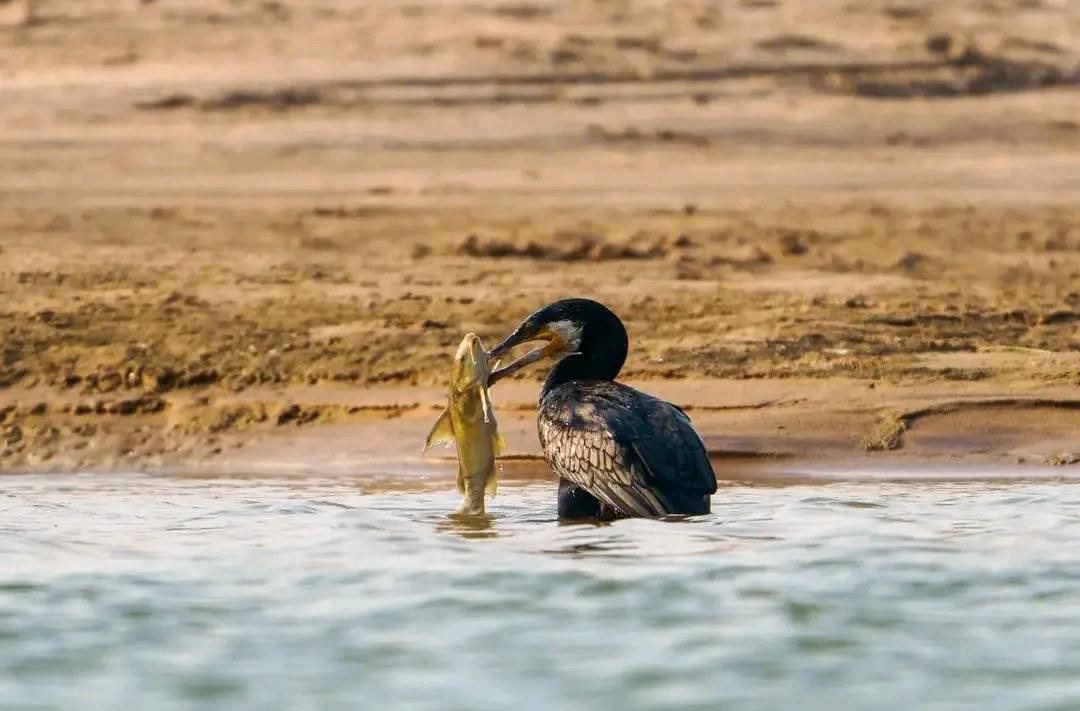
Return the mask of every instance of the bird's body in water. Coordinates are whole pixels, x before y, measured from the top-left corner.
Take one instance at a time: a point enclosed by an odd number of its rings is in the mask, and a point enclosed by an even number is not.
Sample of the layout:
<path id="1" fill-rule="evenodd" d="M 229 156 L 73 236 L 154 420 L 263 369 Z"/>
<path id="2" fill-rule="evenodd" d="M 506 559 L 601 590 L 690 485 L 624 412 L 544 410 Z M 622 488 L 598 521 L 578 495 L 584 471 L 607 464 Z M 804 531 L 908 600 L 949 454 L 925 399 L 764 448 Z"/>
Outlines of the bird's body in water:
<path id="1" fill-rule="evenodd" d="M 528 317 L 510 336 L 491 351 L 491 357 L 501 356 L 520 343 L 545 340 L 546 344 L 492 374 L 491 382 L 545 357 L 558 359 L 541 388 L 538 428 L 546 459 L 559 478 L 558 513 L 562 518 L 587 518 L 656 517 L 674 514 L 702 514 L 710 512 L 710 498 L 716 489 L 716 481 L 703 443 L 684 412 L 676 406 L 615 381 L 628 353 L 626 329 L 616 315 L 599 303 L 585 299 L 569 299 L 553 303 Z"/>

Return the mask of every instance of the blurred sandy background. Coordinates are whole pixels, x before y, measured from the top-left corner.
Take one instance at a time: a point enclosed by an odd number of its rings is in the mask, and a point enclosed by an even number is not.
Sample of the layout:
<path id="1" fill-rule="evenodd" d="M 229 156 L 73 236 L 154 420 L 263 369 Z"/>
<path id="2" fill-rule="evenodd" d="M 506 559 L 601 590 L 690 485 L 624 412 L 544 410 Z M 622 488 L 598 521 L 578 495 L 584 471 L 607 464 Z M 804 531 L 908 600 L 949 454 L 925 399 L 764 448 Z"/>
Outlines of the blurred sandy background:
<path id="1" fill-rule="evenodd" d="M 0 0 L 0 309 L 4 334 L 0 389 L 0 467 L 8 470 L 177 466 L 346 468 L 414 456 L 443 392 L 449 356 L 467 329 L 493 343 L 523 315 L 556 297 L 585 294 L 603 300 L 625 317 L 633 339 L 626 379 L 687 405 L 718 457 L 762 455 L 906 457 L 1065 464 L 1080 456 L 1080 3 L 1058 0 L 711 1 L 553 0 L 406 2 L 194 0 Z M 496 402 L 514 454 L 536 454 L 532 415 L 538 372 L 496 388 Z"/>

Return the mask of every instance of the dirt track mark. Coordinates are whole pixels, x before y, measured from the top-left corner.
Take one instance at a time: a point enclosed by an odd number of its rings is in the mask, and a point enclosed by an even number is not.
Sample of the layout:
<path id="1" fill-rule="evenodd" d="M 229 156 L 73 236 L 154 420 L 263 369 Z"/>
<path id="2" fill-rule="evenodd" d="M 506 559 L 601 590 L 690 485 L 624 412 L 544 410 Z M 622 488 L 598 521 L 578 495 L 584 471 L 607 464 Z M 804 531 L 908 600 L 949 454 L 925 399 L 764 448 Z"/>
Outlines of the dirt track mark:
<path id="1" fill-rule="evenodd" d="M 1080 400 L 1032 398 L 998 398 L 984 400 L 947 402 L 896 414 L 884 415 L 862 439 L 862 446 L 867 451 L 887 451 L 903 448 L 903 434 L 909 430 L 916 421 L 927 417 L 951 414 L 967 410 L 990 409 L 1006 409 L 1057 408 L 1068 410 L 1080 410 Z"/>

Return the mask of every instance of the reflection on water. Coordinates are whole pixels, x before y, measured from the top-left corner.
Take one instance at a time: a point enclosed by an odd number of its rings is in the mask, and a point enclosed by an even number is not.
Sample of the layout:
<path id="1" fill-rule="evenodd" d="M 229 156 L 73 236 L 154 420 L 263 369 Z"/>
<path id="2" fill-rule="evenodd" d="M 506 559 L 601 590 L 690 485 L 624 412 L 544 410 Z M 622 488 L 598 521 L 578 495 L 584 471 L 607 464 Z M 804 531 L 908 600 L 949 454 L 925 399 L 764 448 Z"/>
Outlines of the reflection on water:
<path id="1" fill-rule="evenodd" d="M 464 538 L 492 538 L 498 535 L 497 528 L 493 525 L 494 519 L 490 514 L 478 515 L 471 515 L 452 513 L 436 523 L 436 531 L 443 533 L 454 533 Z"/>
<path id="2" fill-rule="evenodd" d="M 722 487 L 711 516 L 693 519 L 560 524 L 554 515 L 554 488 L 545 482 L 503 487 L 484 518 L 448 516 L 460 502 L 451 487 L 371 491 L 364 482 L 316 479 L 270 480 L 81 476 L 3 477 L 0 495 L 0 708 L 405 708 L 409 709 L 1078 708 L 1080 703 L 1080 487 L 1051 482 L 852 483 Z"/>

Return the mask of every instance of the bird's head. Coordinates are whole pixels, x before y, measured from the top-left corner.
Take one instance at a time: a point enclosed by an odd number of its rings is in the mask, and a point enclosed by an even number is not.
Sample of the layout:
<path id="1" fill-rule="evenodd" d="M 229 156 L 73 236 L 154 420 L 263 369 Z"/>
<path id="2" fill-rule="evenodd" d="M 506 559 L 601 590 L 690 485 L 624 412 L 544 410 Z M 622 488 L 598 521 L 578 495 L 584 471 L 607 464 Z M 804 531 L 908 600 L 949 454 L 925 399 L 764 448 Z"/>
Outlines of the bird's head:
<path id="1" fill-rule="evenodd" d="M 518 325 L 510 335 L 492 349 L 489 355 L 492 359 L 502 357 L 521 344 L 537 342 L 541 344 L 505 366 L 493 372 L 489 382 L 493 382 L 531 364 L 547 359 L 557 362 L 567 376 L 572 375 L 577 379 L 613 379 L 621 368 L 627 353 L 627 336 L 623 324 L 611 310 L 596 301 L 582 298 L 573 298 L 553 302 L 530 315 Z"/>

